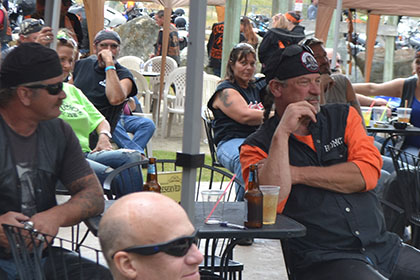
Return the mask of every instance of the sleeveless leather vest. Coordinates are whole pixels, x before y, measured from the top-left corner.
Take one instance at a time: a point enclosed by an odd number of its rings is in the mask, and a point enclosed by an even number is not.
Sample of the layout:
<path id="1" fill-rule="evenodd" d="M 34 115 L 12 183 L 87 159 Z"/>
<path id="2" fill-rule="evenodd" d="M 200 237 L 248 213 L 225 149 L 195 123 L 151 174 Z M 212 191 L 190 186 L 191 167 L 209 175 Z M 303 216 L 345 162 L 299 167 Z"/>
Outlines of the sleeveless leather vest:
<path id="1" fill-rule="evenodd" d="M 35 160 L 34 168 L 35 168 L 33 181 L 37 212 L 42 212 L 56 205 L 55 188 L 66 145 L 66 140 L 64 136 L 61 120 L 57 119 L 40 122 L 37 129 L 37 155 Z M 0 215 L 10 211 L 21 212 L 21 186 L 20 181 L 17 175 L 15 160 L 12 154 L 9 141 L 5 131 L 7 125 L 0 116 Z"/>

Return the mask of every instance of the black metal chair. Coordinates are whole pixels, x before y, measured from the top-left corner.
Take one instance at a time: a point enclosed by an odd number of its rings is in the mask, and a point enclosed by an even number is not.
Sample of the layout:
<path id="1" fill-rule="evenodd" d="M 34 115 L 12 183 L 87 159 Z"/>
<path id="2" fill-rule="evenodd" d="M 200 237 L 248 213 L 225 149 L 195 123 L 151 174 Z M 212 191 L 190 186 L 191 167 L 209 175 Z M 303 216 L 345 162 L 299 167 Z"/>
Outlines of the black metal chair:
<path id="1" fill-rule="evenodd" d="M 115 199 L 118 192 L 116 185 L 117 181 L 121 188 L 127 185 L 133 186 L 137 184 L 136 180 L 138 180 L 137 175 L 141 174 L 142 177 L 142 168 L 146 168 L 149 160 L 142 160 L 142 161 L 130 163 L 121 166 L 115 169 L 108 175 L 103 184 L 104 192 L 108 199 Z M 142 191 L 142 186 L 139 185 L 139 191 Z"/>
<path id="2" fill-rule="evenodd" d="M 411 237 L 410 244 L 418 248 L 420 248 L 420 194 L 420 158 L 416 156 L 393 147 L 388 146 L 393 161 L 397 176 L 398 187 L 395 195 L 400 195 L 400 205 L 396 205 L 403 209 L 405 214 L 406 224 L 411 227 Z"/>
<path id="3" fill-rule="evenodd" d="M 212 166 L 221 167 L 223 167 L 221 163 L 218 161 L 217 156 L 216 146 L 214 142 L 213 122 L 214 118 L 212 111 L 206 107 L 202 107 L 201 117 L 203 121 L 208 143 L 209 148 L 212 160 Z"/>
<path id="4" fill-rule="evenodd" d="M 3 224 L 3 229 L 10 246 L 10 253 L 18 274 L 18 279 L 23 280 L 38 280 L 53 279 L 103 279 L 104 275 L 111 277 L 110 272 L 103 266 L 98 263 L 101 256 L 101 251 L 84 245 L 76 244 L 72 241 L 52 236 L 36 231 L 32 228 L 21 228 L 9 225 Z M 79 248 L 78 252 L 71 249 L 77 245 Z M 49 259 L 42 259 L 47 255 Z"/>

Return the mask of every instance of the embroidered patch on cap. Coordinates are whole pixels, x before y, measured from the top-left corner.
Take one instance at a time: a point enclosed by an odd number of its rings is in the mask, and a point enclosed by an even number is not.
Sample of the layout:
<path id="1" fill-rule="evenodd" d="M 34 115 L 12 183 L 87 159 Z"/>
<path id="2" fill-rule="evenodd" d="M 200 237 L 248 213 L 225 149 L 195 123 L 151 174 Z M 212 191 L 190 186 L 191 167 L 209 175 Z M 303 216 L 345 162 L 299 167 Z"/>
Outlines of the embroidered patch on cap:
<path id="1" fill-rule="evenodd" d="M 319 70 L 318 65 L 315 59 L 310 53 L 306 52 L 302 52 L 301 59 L 301 61 L 304 67 L 308 70 L 312 72 L 318 72 Z"/>

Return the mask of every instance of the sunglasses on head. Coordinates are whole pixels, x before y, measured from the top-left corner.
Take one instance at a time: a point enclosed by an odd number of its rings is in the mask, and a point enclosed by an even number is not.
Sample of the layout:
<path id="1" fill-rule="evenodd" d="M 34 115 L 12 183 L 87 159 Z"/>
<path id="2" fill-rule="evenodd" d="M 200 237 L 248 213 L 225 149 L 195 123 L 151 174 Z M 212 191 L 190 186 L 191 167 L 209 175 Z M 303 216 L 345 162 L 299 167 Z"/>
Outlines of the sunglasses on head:
<path id="1" fill-rule="evenodd" d="M 250 44 L 246 43 L 239 43 L 235 45 L 232 50 L 243 49 L 254 49 Z"/>
<path id="2" fill-rule="evenodd" d="M 75 40 L 67 34 L 64 32 L 59 32 L 57 35 L 57 40 L 64 44 L 70 44 L 74 47 L 73 48 L 77 47 L 77 44 Z"/>
<path id="3" fill-rule="evenodd" d="M 142 246 L 135 246 L 120 250 L 125 252 L 139 254 L 139 255 L 148 256 L 156 254 L 160 252 L 163 252 L 169 255 L 177 257 L 181 257 L 186 255 L 192 244 L 197 244 L 198 240 L 197 235 L 197 230 L 192 235 L 180 237 L 169 241 L 168 242 L 148 245 Z M 112 255 L 112 259 L 113 258 L 118 251 Z"/>
<path id="4" fill-rule="evenodd" d="M 22 85 L 25 87 L 35 89 L 46 89 L 50 95 L 57 95 L 62 91 L 63 87 L 63 82 L 58 82 L 60 83 L 45 85 L 41 84 L 27 85 Z"/>

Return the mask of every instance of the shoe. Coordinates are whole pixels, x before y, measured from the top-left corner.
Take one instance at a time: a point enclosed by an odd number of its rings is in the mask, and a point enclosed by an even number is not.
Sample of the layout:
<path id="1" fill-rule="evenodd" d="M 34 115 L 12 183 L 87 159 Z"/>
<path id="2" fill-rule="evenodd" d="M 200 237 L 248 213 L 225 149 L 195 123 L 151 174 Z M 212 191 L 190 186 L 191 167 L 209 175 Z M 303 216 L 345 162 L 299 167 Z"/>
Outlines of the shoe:
<path id="1" fill-rule="evenodd" d="M 254 240 L 252 239 L 254 238 L 244 238 L 240 240 L 239 241 L 237 244 L 237 245 L 244 246 L 250 246 L 252 245 Z"/>

